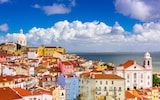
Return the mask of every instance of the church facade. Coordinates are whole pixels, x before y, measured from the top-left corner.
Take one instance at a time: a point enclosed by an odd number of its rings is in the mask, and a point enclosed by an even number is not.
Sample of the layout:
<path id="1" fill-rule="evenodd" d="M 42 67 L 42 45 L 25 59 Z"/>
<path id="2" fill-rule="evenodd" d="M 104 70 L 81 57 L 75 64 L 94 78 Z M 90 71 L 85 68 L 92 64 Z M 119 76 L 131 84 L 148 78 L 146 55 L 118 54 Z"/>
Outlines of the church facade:
<path id="1" fill-rule="evenodd" d="M 20 44 L 22 46 L 27 46 L 27 42 L 26 37 L 23 33 L 23 31 L 24 30 L 20 29 L 20 33 L 18 35 L 16 39 L 16 43 Z"/>
<path id="2" fill-rule="evenodd" d="M 149 52 L 146 52 L 143 59 L 143 64 L 142 66 L 138 64 L 137 63 L 135 60 L 129 60 L 123 64 L 121 64 L 117 67 L 116 68 L 116 74 L 124 78 L 125 78 L 125 90 L 141 89 L 147 88 L 151 88 L 152 86 L 152 57 L 151 57 Z"/>

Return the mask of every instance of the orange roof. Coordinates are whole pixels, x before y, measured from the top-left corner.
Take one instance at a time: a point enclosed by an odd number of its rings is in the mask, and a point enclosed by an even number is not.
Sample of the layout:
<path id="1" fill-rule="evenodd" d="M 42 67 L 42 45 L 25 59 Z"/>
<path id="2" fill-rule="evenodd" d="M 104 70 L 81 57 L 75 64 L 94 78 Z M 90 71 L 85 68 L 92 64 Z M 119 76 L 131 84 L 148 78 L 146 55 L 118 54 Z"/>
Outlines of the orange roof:
<path id="1" fill-rule="evenodd" d="M 63 61 L 62 64 L 65 65 L 72 65 L 72 63 L 68 61 Z"/>
<path id="2" fill-rule="evenodd" d="M 13 77 L 9 76 L 0 76 L 0 82 L 4 82 L 13 81 Z"/>
<path id="3" fill-rule="evenodd" d="M 13 54 L 0 54 L 0 57 L 9 56 L 13 56 Z"/>
<path id="4" fill-rule="evenodd" d="M 29 78 L 29 76 L 25 75 L 17 75 L 13 76 L 0 76 L 0 82 L 3 82 L 14 81 L 14 79 L 23 78 Z"/>
<path id="5" fill-rule="evenodd" d="M 95 79 L 125 79 L 117 75 L 113 74 L 94 74 L 93 77 Z"/>
<path id="6" fill-rule="evenodd" d="M 129 92 L 127 91 L 125 92 L 125 96 L 128 100 L 128 98 L 135 98 L 137 96 L 135 96 Z"/>
<path id="7" fill-rule="evenodd" d="M 9 87 L 1 87 L 0 90 L 0 100 L 13 100 L 23 98 L 18 94 L 14 91 L 14 90 Z"/>
<path id="8" fill-rule="evenodd" d="M 29 76 L 25 75 L 16 75 L 11 77 L 15 78 L 29 78 Z"/>
<path id="9" fill-rule="evenodd" d="M 20 88 L 14 88 L 14 90 L 18 92 L 21 96 L 33 95 L 42 94 L 47 94 L 51 95 L 53 93 L 49 90 L 48 90 L 41 88 L 37 88 L 36 86 L 35 90 L 27 90 Z"/>
<path id="10" fill-rule="evenodd" d="M 93 70 L 90 72 L 101 72 L 101 70 L 97 70 L 96 68 L 90 68 Z"/>
<path id="11" fill-rule="evenodd" d="M 90 76 L 90 72 L 87 72 L 80 74 L 80 76 L 89 77 Z"/>
<path id="12" fill-rule="evenodd" d="M 144 90 L 146 90 L 146 92 L 151 92 L 151 89 L 148 88 Z"/>
<path id="13" fill-rule="evenodd" d="M 41 88 L 38 88 L 37 91 L 35 91 L 32 93 L 36 95 L 37 94 L 47 94 L 52 95 L 52 91 Z"/>
<path id="14" fill-rule="evenodd" d="M 17 91 L 21 96 L 25 96 L 33 94 L 31 92 L 31 91 L 20 88 L 13 88 L 13 90 Z"/>
<path id="15" fill-rule="evenodd" d="M 120 66 L 124 66 L 124 68 L 128 68 L 130 66 L 134 64 L 134 60 L 129 60 L 123 64 L 118 65 Z"/>
<path id="16" fill-rule="evenodd" d="M 152 87 L 152 90 L 158 90 L 158 88 L 156 87 Z"/>
<path id="17" fill-rule="evenodd" d="M 160 92 L 160 88 L 158 88 L 159 93 Z"/>

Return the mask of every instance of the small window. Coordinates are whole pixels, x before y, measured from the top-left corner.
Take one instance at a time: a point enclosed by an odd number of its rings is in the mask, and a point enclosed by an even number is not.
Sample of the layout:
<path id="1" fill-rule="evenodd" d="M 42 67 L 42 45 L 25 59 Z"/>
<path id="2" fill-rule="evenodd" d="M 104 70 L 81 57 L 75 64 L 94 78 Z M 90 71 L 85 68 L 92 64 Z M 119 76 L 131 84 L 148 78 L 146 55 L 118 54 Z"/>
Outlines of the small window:
<path id="1" fill-rule="evenodd" d="M 127 78 L 129 79 L 129 74 L 127 74 Z"/>
<path id="2" fill-rule="evenodd" d="M 137 76 L 135 72 L 134 74 L 134 78 L 138 77 Z"/>
<path id="3" fill-rule="evenodd" d="M 133 67 L 136 69 L 136 66 Z"/>
<path id="4" fill-rule="evenodd" d="M 108 83 L 108 81 L 106 81 L 106 86 Z"/>
<path id="5" fill-rule="evenodd" d="M 100 84 L 102 84 L 102 81 L 100 81 Z"/>
<path id="6" fill-rule="evenodd" d="M 119 87 L 119 91 L 123 90 L 121 89 L 123 88 Z"/>
<path id="7" fill-rule="evenodd" d="M 114 81 L 112 81 L 112 84 L 114 84 Z"/>
<path id="8" fill-rule="evenodd" d="M 2 85 L 5 86 L 5 82 L 3 82 Z"/>

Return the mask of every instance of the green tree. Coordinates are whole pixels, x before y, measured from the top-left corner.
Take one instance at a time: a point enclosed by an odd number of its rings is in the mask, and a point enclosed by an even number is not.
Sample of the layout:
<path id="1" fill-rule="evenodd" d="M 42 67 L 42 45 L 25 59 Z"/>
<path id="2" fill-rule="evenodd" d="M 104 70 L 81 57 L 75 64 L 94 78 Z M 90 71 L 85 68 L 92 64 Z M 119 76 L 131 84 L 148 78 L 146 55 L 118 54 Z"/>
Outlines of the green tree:
<path id="1" fill-rule="evenodd" d="M 17 48 L 15 49 L 20 50 L 22 48 L 20 44 L 17 43 L 16 46 Z"/>
<path id="2" fill-rule="evenodd" d="M 156 76 L 158 75 L 154 74 L 153 75 L 153 86 L 159 86 L 160 84 L 160 78 Z"/>

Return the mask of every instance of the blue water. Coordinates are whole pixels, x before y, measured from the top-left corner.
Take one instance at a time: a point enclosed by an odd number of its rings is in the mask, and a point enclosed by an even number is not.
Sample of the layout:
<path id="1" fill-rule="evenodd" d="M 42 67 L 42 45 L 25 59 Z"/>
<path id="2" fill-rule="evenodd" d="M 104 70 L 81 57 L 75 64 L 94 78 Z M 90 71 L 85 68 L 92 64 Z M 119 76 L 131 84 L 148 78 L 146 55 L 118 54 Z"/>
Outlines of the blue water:
<path id="1" fill-rule="evenodd" d="M 130 52 L 132 53 L 126 52 L 120 52 L 122 53 L 118 52 L 120 53 L 108 52 L 110 53 L 76 53 L 76 55 L 81 56 L 86 59 L 91 60 L 98 61 L 109 62 L 114 64 L 117 65 L 125 63 L 126 61 L 131 59 L 132 60 L 136 60 L 137 63 L 141 65 L 142 65 L 143 61 L 143 59 L 145 52 L 135 52 L 137 53 Z M 155 71 L 159 71 L 160 73 L 160 52 L 151 52 L 150 54 L 152 58 L 152 63 L 154 72 Z"/>

